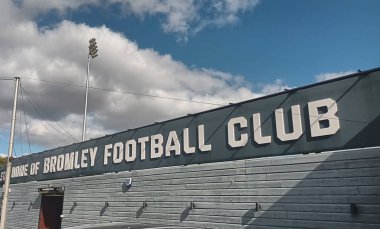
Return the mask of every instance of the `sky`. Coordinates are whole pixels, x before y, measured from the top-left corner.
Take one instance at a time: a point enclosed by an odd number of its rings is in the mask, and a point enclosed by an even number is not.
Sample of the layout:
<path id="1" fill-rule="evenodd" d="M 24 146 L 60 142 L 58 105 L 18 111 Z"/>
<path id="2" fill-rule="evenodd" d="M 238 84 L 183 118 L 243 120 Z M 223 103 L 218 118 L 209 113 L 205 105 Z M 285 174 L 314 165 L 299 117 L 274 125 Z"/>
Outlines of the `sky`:
<path id="1" fill-rule="evenodd" d="M 250 99 L 284 90 L 286 88 L 294 88 L 380 66 L 380 1 L 374 0 L 183 0 L 57 0 L 53 1 L 35 0 L 1 0 L 0 5 L 0 136 L 0 154 L 7 154 L 8 147 L 15 76 L 21 78 L 15 138 L 15 155 L 20 156 L 74 143 L 81 139 L 89 39 L 96 38 L 98 47 L 98 56 L 90 62 L 90 84 L 87 127 L 87 138 L 94 138 L 137 127 Z"/>

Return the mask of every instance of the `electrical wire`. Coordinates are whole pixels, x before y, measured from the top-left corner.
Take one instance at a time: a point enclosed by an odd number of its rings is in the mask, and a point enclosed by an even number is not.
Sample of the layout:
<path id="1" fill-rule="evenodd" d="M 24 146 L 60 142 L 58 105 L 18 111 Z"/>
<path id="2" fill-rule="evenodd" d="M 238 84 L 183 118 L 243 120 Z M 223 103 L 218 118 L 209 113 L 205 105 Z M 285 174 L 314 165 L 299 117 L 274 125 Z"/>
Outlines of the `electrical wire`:
<path id="1" fill-rule="evenodd" d="M 22 90 L 20 90 L 20 97 L 18 97 L 18 101 L 17 101 L 20 108 L 16 115 L 18 115 L 19 120 L 20 124 L 20 131 L 19 135 L 20 145 L 20 154 L 21 152 L 20 158 L 18 155 L 15 147 L 13 147 L 13 154 L 16 159 L 17 157 L 17 160 L 13 160 L 13 167 L 20 166 L 24 164 L 28 164 L 29 163 L 28 158 L 23 158 L 23 151 L 22 144 L 23 146 L 22 137 L 22 113 L 24 113 L 24 116 L 26 128 L 27 137 L 28 141 L 29 149 L 30 152 L 29 155 L 31 154 L 31 150 L 30 145 L 28 130 L 25 113 L 25 107 Z M 28 181 L 37 181 L 28 173 L 27 172 L 28 176 L 22 177 Z M 21 81 L 20 83 L 20 88 L 21 86 Z M 21 196 L 19 199 L 23 198 Z M 11 174 L 12 176 L 12 172 L 11 170 Z M 27 191 L 26 189 L 25 192 Z"/>
<path id="2" fill-rule="evenodd" d="M 0 77 L 0 80 L 14 80 L 14 78 L 8 77 Z"/>
<path id="3" fill-rule="evenodd" d="M 104 88 L 92 87 L 88 87 L 91 89 L 104 91 L 111 92 L 116 92 L 128 94 L 133 95 L 151 97 L 172 100 L 189 102 L 196 103 L 211 105 L 222 107 L 227 105 L 212 103 L 199 101 L 191 100 L 176 98 L 160 96 L 132 92 L 121 90 L 117 90 Z M 22 79 L 34 80 L 46 83 L 69 86 L 74 87 L 78 87 L 85 88 L 85 86 L 76 84 L 70 84 L 62 82 L 52 81 L 34 78 L 28 77 L 22 77 Z M 367 123 L 367 121 L 357 120 L 345 119 L 341 118 L 339 119 L 343 121 L 354 122 L 363 123 Z M 273 112 L 273 110 L 259 109 L 263 112 Z M 296 115 L 302 115 L 300 114 L 293 114 Z M 316 116 L 314 117 L 318 117 L 320 116 Z"/>
<path id="4" fill-rule="evenodd" d="M 216 106 L 224 106 L 227 104 L 222 104 L 193 100 L 178 98 L 162 96 L 146 94 L 142 93 L 132 92 L 124 90 L 116 90 L 107 88 L 93 87 L 90 86 L 89 89 L 100 90 L 100 91 L 115 92 L 122 93 L 132 95 L 149 97 L 154 98 L 164 99 L 171 100 L 187 102 L 203 104 L 211 105 Z M 22 79 L 33 80 L 39 81 L 41 82 L 59 85 L 63 86 L 78 87 L 85 88 L 85 86 L 76 84 L 70 84 L 62 82 L 52 81 L 27 77 L 22 77 Z"/>
<path id="5" fill-rule="evenodd" d="M 161 96 L 152 95 L 140 93 L 131 92 L 122 90 L 117 90 L 104 88 L 94 87 L 88 87 L 91 89 L 104 91 L 111 92 L 116 92 L 133 95 L 140 96 L 152 97 L 156 98 L 181 101 L 196 103 L 211 105 L 222 107 L 228 105 L 226 104 L 221 104 L 205 102 L 199 101 L 176 98 Z M 25 77 L 22 78 L 24 79 L 41 81 L 42 82 L 60 85 L 62 86 L 62 85 L 74 87 L 80 87 L 85 88 L 85 86 L 76 84 L 69 84 L 61 82 L 45 80 L 33 78 Z M 355 122 L 364 123 L 368 123 L 365 121 L 356 120 L 344 119 L 340 118 L 340 120 L 344 121 Z M 261 111 L 266 112 L 273 112 L 273 110 L 269 110 L 261 109 Z M 300 114 L 293 114 L 296 115 L 302 115 Z M 320 116 L 316 116 L 314 117 L 318 117 Z"/>
<path id="6" fill-rule="evenodd" d="M 26 98 L 29 102 L 31 105 L 31 106 L 38 116 L 48 118 L 49 116 L 45 110 L 35 102 L 31 100 L 31 97 L 22 86 L 21 89 L 25 94 L 27 96 Z M 71 138 L 76 141 L 74 142 L 80 142 L 70 134 L 64 127 L 57 123 L 56 124 L 57 126 L 61 128 L 64 132 L 61 131 L 50 122 L 46 120 L 42 120 L 44 121 L 52 128 L 61 134 L 69 138 Z M 40 115 L 42 114 L 37 111 L 40 110 L 45 115 Z M 47 129 L 48 131 L 54 135 L 54 134 Z"/>
<path id="7" fill-rule="evenodd" d="M 112 92 L 117 92 L 135 95 L 141 96 L 145 96 L 159 98 L 166 99 L 183 101 L 190 102 L 200 103 L 212 105 L 223 106 L 220 104 L 210 103 L 198 101 L 189 100 L 176 98 L 167 97 L 152 95 L 137 93 L 121 90 L 116 90 L 104 88 L 90 87 L 92 89 L 105 91 Z M 79 87 L 84 88 L 84 86 L 83 85 L 71 84 L 61 82 L 45 80 L 27 77 L 23 77 L 23 79 L 34 80 L 47 83 L 61 85 L 59 86 L 65 85 L 63 86 Z M 57 123 L 55 124 L 58 126 L 64 131 L 62 132 L 56 128 L 48 122 L 49 125 L 58 132 L 67 137 L 71 137 L 73 139 L 77 142 L 80 142 L 72 136 L 65 128 Z M 364 122 L 362 121 L 346 120 L 344 121 L 360 122 Z M 44 111 L 37 103 L 36 106 L 40 108 L 39 109 L 40 110 Z M 27 93 L 23 87 L 20 88 L 22 88 L 21 92 L 23 91 Z M 26 121 L 25 111 L 24 112 L 24 117 Z M 300 114 L 293 114 L 296 115 L 302 115 Z M 37 111 L 38 109 L 34 110 L 38 113 Z M 29 138 L 29 134 L 27 133 L 27 134 Z M 33 104 L 33 102 L 30 103 Z M 47 115 L 44 116 L 47 117 Z"/>
<path id="8" fill-rule="evenodd" d="M 31 153 L 31 147 L 29 134 L 28 125 L 25 112 L 25 108 L 24 99 L 23 90 L 20 90 L 22 105 L 22 110 L 24 115 L 24 119 L 26 130 L 25 128 L 26 132 L 27 139 L 29 150 L 29 156 Z"/>
<path id="9" fill-rule="evenodd" d="M 63 130 L 66 134 L 64 134 L 65 136 L 70 137 L 77 142 L 79 142 L 76 138 L 71 135 L 70 132 L 65 129 L 61 124 L 57 123 L 54 123 Z M 46 110 L 43 109 L 42 106 L 41 107 L 38 103 L 34 102 L 34 103 L 41 111 L 45 113 L 45 118 L 49 118 L 48 117 Z M 26 93 L 25 89 L 21 87 L 22 91 L 24 91 Z M 31 97 L 30 94 L 29 97 Z"/>

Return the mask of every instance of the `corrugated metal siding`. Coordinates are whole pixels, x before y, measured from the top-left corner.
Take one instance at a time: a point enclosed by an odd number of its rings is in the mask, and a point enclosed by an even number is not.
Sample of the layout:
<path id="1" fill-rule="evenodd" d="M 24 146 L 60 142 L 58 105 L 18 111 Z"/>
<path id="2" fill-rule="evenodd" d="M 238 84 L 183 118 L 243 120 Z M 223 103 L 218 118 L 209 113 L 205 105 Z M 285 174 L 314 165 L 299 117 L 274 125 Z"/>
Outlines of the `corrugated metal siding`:
<path id="1" fill-rule="evenodd" d="M 380 148 L 359 150 L 256 159 L 229 162 L 161 168 L 94 176 L 12 185 L 9 206 L 8 228 L 37 228 L 40 203 L 40 198 L 36 188 L 49 184 L 57 186 L 65 186 L 63 213 L 63 228 L 90 223 L 105 222 L 153 223 L 189 226 L 204 228 L 380 228 Z M 122 183 L 126 177 L 133 177 L 133 186 L 128 190 L 122 189 Z M 351 215 L 350 204 L 358 204 L 359 215 Z M 260 204 L 262 210 L 256 211 L 256 201 Z M 195 208 L 190 209 L 190 202 L 195 203 Z M 143 208 L 143 201 L 147 202 L 147 207 Z M 109 207 L 104 206 L 107 200 Z"/>

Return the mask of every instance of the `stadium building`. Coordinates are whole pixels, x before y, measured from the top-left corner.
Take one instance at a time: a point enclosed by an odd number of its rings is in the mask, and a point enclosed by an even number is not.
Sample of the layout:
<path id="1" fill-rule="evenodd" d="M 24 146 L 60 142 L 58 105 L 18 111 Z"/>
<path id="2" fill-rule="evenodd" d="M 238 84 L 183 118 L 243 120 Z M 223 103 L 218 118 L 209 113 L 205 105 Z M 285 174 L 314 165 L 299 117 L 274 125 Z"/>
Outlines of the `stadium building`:
<path id="1" fill-rule="evenodd" d="M 380 68 L 289 90 L 255 99 L 138 128 L 14 159 L 8 208 L 7 228 L 66 228 L 100 224 L 109 225 L 123 223 L 131 228 L 148 224 L 180 227 L 209 228 L 356 228 L 380 229 Z"/>

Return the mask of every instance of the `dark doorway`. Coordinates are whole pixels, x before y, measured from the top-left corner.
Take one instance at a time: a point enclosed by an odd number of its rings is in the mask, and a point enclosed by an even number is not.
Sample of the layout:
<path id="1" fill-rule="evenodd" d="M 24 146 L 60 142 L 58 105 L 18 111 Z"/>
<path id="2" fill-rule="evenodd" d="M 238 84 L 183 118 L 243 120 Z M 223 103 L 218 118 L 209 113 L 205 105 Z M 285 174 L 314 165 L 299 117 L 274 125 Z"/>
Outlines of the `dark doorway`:
<path id="1" fill-rule="evenodd" d="M 42 194 L 41 205 L 39 220 L 39 225 L 38 229 L 60 229 L 61 227 L 61 217 L 63 205 L 63 195 L 56 195 Z"/>

